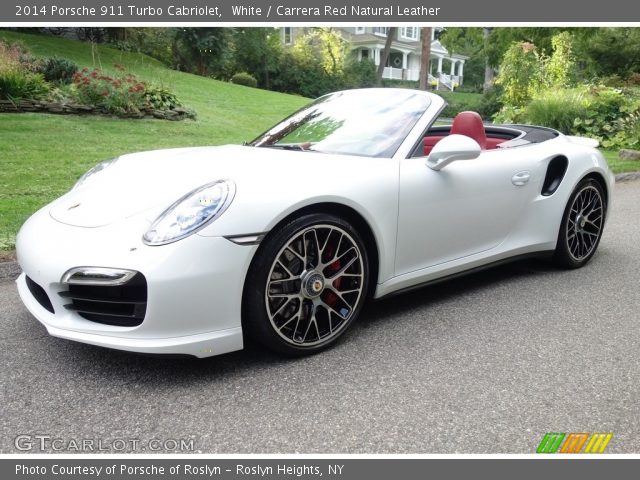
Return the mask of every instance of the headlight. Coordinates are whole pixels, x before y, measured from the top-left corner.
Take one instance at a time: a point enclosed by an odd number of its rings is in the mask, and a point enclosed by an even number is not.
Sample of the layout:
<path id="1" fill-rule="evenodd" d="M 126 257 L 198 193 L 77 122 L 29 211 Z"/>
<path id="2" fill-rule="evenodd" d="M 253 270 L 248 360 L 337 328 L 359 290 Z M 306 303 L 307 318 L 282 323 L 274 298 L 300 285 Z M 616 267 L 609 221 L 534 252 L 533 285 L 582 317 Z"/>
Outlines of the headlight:
<path id="1" fill-rule="evenodd" d="M 164 211 L 153 223 L 143 237 L 143 241 L 149 245 L 162 245 L 174 242 L 186 237 L 199 230 L 222 214 L 232 201 L 235 194 L 235 184 L 229 180 L 220 180 L 200 187 L 181 198 Z"/>
<path id="2" fill-rule="evenodd" d="M 93 167 L 78 179 L 78 180 L 74 186 L 73 189 L 79 188 L 87 179 L 110 166 L 112 166 L 118 159 L 117 157 L 112 159 L 106 160 L 99 163 Z"/>

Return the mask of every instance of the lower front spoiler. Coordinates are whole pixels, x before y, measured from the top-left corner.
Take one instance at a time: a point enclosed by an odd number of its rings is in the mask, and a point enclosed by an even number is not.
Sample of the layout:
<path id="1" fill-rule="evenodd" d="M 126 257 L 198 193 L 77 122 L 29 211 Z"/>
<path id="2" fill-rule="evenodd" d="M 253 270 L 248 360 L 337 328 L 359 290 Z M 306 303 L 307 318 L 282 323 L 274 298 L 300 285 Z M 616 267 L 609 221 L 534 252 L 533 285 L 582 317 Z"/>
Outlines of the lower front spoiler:
<path id="1" fill-rule="evenodd" d="M 46 320 L 48 313 L 33 297 L 27 286 L 24 273 L 22 273 L 16 281 L 19 294 L 25 306 L 36 319 L 45 326 L 50 335 L 61 338 L 107 348 L 149 354 L 187 355 L 202 358 L 243 349 L 242 327 L 237 327 L 192 335 L 164 338 L 130 338 L 113 335 L 96 334 L 61 328 L 49 324 Z"/>
<path id="2" fill-rule="evenodd" d="M 186 355 L 202 358 L 243 349 L 242 332 L 240 327 L 202 334 L 170 338 L 148 339 L 131 339 L 83 333 L 71 331 L 45 325 L 49 334 L 56 337 L 109 348 L 147 354 Z"/>

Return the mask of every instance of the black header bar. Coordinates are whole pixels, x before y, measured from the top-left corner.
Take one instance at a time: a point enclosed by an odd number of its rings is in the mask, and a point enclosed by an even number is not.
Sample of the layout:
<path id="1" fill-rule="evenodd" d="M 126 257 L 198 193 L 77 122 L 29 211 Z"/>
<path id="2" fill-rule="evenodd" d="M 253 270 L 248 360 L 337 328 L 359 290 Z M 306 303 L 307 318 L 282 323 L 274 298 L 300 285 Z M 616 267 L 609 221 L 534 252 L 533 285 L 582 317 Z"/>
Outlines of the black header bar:
<path id="1" fill-rule="evenodd" d="M 342 23 L 360 24 L 370 22 L 377 22 L 385 25 L 402 23 L 419 24 L 467 23 L 471 22 L 489 25 L 505 22 L 573 24 L 617 23 L 627 25 L 640 24 L 640 2 L 625 0 L 609 0 L 605 2 L 590 0 L 541 0 L 518 2 L 511 0 L 426 0 L 422 2 L 410 0 L 193 0 L 3 0 L 0 4 L 0 24 L 67 24 L 90 23 L 101 24 L 124 23 L 146 24 L 155 22 L 190 23 L 228 23 L 232 24 L 271 23 L 279 25 L 300 23 L 311 24 Z"/>

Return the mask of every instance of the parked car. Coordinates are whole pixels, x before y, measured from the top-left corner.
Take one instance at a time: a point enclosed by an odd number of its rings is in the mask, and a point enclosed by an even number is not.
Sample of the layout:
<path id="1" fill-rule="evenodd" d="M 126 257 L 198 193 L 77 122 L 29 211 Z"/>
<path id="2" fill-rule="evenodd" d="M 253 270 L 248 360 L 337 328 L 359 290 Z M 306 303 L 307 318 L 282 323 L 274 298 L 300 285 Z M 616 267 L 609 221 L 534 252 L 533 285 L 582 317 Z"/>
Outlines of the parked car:
<path id="1" fill-rule="evenodd" d="M 17 256 L 24 273 L 16 280 L 20 295 L 28 310 L 55 336 L 101 346 L 140 352 L 209 356 L 241 349 L 246 335 L 286 355 L 314 353 L 335 343 L 358 317 L 365 302 L 508 260 L 534 255 L 549 255 L 559 267 L 580 268 L 592 258 L 601 238 L 615 181 L 594 140 L 568 136 L 547 128 L 522 125 L 485 125 L 477 112 L 462 112 L 448 125 L 437 120 L 446 102 L 436 94 L 406 89 L 360 89 L 327 94 L 305 107 L 245 145 L 171 149 L 125 155 L 99 164 L 84 175 L 69 192 L 37 212 L 24 224 L 17 238 Z"/>

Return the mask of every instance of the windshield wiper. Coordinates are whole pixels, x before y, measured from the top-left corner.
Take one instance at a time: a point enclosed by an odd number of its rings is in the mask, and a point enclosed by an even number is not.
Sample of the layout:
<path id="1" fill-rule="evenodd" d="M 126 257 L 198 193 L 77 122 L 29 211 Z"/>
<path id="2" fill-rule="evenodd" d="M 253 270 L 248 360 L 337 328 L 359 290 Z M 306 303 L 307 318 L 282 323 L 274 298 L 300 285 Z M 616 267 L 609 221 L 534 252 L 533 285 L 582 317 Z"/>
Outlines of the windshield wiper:
<path id="1" fill-rule="evenodd" d="M 276 144 L 273 144 L 269 145 L 260 145 L 260 147 L 273 148 L 277 148 L 286 150 L 307 151 L 300 146 L 301 145 L 293 144 L 281 144 L 283 145 Z"/>

